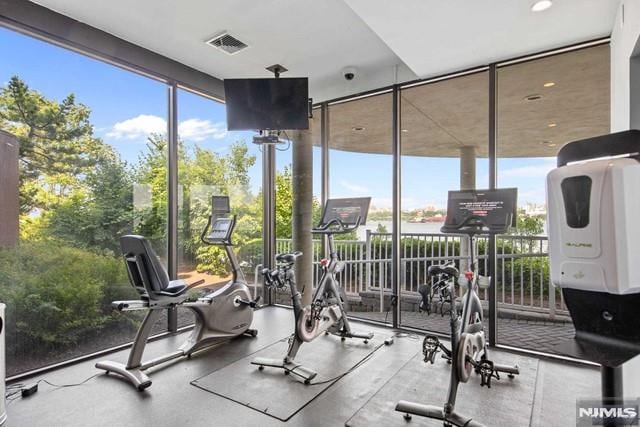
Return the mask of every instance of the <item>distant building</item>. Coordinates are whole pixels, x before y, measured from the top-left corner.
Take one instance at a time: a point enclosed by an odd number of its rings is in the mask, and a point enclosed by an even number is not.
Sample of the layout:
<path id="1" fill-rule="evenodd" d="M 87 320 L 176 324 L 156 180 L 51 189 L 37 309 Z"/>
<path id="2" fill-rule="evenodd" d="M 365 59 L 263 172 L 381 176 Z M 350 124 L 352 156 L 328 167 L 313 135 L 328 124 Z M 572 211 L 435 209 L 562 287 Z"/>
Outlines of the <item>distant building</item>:
<path id="1" fill-rule="evenodd" d="M 18 243 L 19 233 L 19 171 L 18 167 L 19 151 L 19 144 L 17 138 L 13 135 L 4 131 L 0 130 L 0 247 L 10 247 L 14 246 Z"/>
<path id="2" fill-rule="evenodd" d="M 525 208 L 524 209 L 526 214 L 530 216 L 542 216 L 546 215 L 546 206 L 544 205 L 538 205 L 534 203 L 527 203 Z"/>

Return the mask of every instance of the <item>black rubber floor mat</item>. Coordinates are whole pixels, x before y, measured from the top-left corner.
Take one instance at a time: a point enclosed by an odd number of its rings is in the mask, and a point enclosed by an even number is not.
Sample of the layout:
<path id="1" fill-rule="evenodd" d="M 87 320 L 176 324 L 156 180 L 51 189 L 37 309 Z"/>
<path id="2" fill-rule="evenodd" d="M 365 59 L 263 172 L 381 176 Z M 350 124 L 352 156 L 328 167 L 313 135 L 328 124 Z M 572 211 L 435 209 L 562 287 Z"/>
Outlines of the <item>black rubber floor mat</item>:
<path id="1" fill-rule="evenodd" d="M 360 339 L 348 339 L 343 342 L 338 336 L 319 336 L 314 342 L 303 344 L 296 359 L 298 363 L 315 370 L 318 374 L 311 384 L 304 384 L 303 380 L 293 375 L 285 375 L 282 369 L 265 367 L 262 371 L 250 362 L 257 357 L 282 358 L 287 352 L 287 341 L 281 341 L 198 379 L 191 382 L 195 386 L 283 421 L 286 421 L 334 384 L 345 374 L 362 364 L 361 369 L 366 369 L 366 361 L 374 352 L 384 346 L 384 337 L 375 337 L 366 344 Z"/>

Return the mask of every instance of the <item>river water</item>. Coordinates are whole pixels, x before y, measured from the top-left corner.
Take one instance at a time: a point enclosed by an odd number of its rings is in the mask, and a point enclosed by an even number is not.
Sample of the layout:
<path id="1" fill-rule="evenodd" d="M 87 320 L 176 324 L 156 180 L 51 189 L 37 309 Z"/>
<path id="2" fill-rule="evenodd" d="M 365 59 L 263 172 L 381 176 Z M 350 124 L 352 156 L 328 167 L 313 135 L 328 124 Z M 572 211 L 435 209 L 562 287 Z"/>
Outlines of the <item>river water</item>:
<path id="1" fill-rule="evenodd" d="M 401 223 L 401 233 L 436 233 L 441 234 L 440 229 L 445 222 L 435 222 L 415 223 L 403 221 Z M 368 229 L 373 231 L 377 230 L 379 225 L 384 226 L 389 234 L 392 230 L 392 221 L 388 220 L 368 220 L 366 226 L 360 226 L 357 232 L 358 240 L 366 240 L 366 230 Z"/>

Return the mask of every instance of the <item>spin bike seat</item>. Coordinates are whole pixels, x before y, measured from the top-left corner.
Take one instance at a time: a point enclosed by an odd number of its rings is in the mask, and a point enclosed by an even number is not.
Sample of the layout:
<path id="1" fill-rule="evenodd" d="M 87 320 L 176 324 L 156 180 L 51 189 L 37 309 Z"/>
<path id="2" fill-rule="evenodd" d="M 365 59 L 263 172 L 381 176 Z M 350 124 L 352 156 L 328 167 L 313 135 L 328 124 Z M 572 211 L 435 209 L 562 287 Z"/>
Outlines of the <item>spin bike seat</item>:
<path id="1" fill-rule="evenodd" d="M 300 251 L 295 251 L 297 252 L 280 254 L 276 255 L 276 261 L 291 264 L 295 263 L 295 262 L 298 257 L 303 255 L 304 254 Z"/>
<path id="2" fill-rule="evenodd" d="M 458 269 L 451 265 L 431 265 L 428 269 L 428 275 L 433 276 L 443 274 L 457 278 L 459 277 L 459 273 Z"/>

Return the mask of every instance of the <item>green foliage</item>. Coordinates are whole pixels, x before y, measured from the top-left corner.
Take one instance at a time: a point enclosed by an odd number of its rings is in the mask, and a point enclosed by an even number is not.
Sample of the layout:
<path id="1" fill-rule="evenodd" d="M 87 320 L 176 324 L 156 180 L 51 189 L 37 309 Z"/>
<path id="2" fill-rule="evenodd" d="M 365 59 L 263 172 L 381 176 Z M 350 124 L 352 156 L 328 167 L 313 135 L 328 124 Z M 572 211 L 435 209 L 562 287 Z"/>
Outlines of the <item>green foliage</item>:
<path id="1" fill-rule="evenodd" d="M 529 236 L 540 235 L 544 233 L 544 220 L 545 220 L 543 215 L 530 215 L 526 213 L 524 209 L 519 209 L 517 217 L 517 221 L 515 229 L 510 229 L 510 234 L 519 235 Z"/>
<path id="2" fill-rule="evenodd" d="M 388 233 L 388 230 L 386 226 L 380 223 L 379 222 L 375 231 L 377 233 Z"/>
<path id="3" fill-rule="evenodd" d="M 276 238 L 283 239 L 292 237 L 293 196 L 292 187 L 292 177 L 291 166 L 287 166 L 281 171 L 277 171 L 275 179 L 276 189 L 275 205 L 276 217 Z M 319 222 L 322 208 L 319 201 L 314 197 L 312 201 L 312 207 L 313 213 L 312 224 L 316 224 Z"/>
<path id="4" fill-rule="evenodd" d="M 52 240 L 46 242 L 24 243 L 17 248 L 0 250 L 0 299 L 7 304 L 8 341 L 13 343 L 12 350 L 40 348 L 44 349 L 76 343 L 86 334 L 102 327 L 112 321 L 110 303 L 115 299 L 136 297 L 136 293 L 128 282 L 121 259 L 69 247 Z"/>
<path id="5" fill-rule="evenodd" d="M 90 110 L 86 105 L 76 103 L 74 95 L 69 95 L 60 103 L 48 99 L 40 93 L 31 89 L 15 75 L 6 86 L 0 89 L 0 127 L 18 136 L 19 141 L 20 171 L 20 207 L 22 213 L 27 213 L 36 208 L 41 208 L 61 197 L 66 196 L 78 179 L 91 170 L 102 155 L 105 147 L 100 140 L 93 137 L 93 128 L 89 121 Z M 55 177 L 55 179 L 42 179 L 46 177 Z"/>
<path id="6" fill-rule="evenodd" d="M 8 305 L 10 323 L 7 331 L 15 345 L 10 348 L 37 346 L 43 348 L 76 344 L 88 333 L 95 333 L 107 324 L 116 321 L 131 322 L 124 316 L 112 317 L 110 304 L 113 300 L 139 297 L 128 283 L 119 254 L 118 236 L 133 232 L 144 235 L 160 255 L 165 254 L 167 237 L 167 141 L 164 135 L 149 135 L 145 148 L 135 164 L 126 164 L 112 147 L 94 136 L 88 107 L 76 102 L 73 94 L 58 102 L 30 88 L 15 76 L 5 87 L 0 88 L 0 128 L 17 135 L 20 141 L 20 247 L 0 251 L 0 299 Z M 211 194 L 225 194 L 231 197 L 233 213 L 239 216 L 234 239 L 251 262 L 258 261 L 262 228 L 261 202 L 249 190 L 249 170 L 256 160 L 244 142 L 235 142 L 225 156 L 179 140 L 178 155 L 179 186 L 179 249 L 184 266 L 191 263 L 201 271 L 224 275 L 227 268 L 224 253 L 218 248 L 203 245 L 198 239 L 209 215 Z"/>

